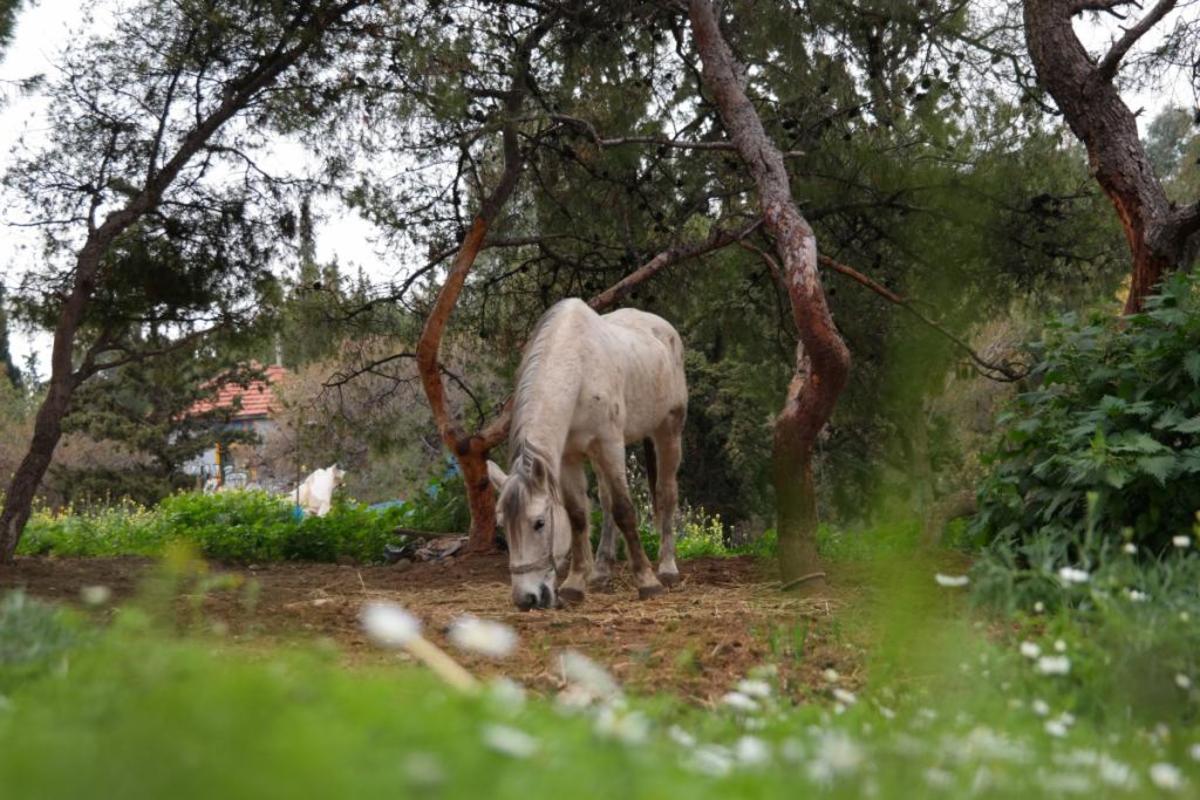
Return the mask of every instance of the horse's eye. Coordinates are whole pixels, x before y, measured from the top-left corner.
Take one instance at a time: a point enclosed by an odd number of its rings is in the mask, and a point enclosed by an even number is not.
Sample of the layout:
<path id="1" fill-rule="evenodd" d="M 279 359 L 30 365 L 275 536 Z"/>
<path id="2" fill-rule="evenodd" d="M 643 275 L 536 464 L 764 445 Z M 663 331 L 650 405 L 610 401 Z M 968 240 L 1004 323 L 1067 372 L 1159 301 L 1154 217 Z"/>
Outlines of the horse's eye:
<path id="1" fill-rule="evenodd" d="M 535 521 L 533 527 L 535 531 L 540 531 L 544 528 L 545 524 L 544 519 L 540 518 Z"/>

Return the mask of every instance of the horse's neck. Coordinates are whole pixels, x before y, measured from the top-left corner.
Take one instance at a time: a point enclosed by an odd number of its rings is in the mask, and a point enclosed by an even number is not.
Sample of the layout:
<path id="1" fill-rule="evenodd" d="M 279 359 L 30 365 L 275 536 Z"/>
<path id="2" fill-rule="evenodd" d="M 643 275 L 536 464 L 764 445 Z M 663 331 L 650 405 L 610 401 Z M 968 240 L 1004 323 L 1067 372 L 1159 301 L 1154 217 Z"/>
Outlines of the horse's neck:
<path id="1" fill-rule="evenodd" d="M 528 388 L 528 395 L 521 404 L 519 417 L 514 420 L 515 440 L 546 457 L 549 466 L 556 478 L 574 414 L 581 381 L 580 375 L 557 374 L 550 380 L 535 381 Z"/>
<path id="2" fill-rule="evenodd" d="M 560 387 L 564 393 L 551 392 L 546 396 L 531 399 L 523 409 L 524 413 L 517 428 L 518 432 L 517 441 L 526 448 L 544 456 L 553 475 L 557 480 L 559 467 L 565 446 L 574 410 L 574 401 L 577 391 L 572 391 L 570 387 Z"/>

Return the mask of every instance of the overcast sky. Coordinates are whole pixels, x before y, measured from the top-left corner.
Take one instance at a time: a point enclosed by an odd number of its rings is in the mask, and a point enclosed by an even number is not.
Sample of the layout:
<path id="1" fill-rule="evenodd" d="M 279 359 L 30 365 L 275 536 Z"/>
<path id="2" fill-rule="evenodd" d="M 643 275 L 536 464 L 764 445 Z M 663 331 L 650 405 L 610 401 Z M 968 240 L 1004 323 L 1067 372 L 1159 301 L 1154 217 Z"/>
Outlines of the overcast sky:
<path id="1" fill-rule="evenodd" d="M 23 135 L 27 144 L 34 144 L 46 134 L 43 97 L 18 97 L 11 82 L 41 73 L 53 80 L 56 56 L 71 40 L 73 30 L 79 27 L 82 8 L 96 8 L 97 28 L 104 29 L 107 10 L 116 5 L 110 0 L 36 0 L 19 15 L 14 39 L 0 67 L 0 89 L 8 100 L 0 115 L 0 173 L 8 168 L 12 148 Z M 319 210 L 326 218 L 317 231 L 317 248 L 319 261 L 337 260 L 350 275 L 360 266 L 372 279 L 385 280 L 407 271 L 399 255 L 383 253 L 375 245 L 377 231 L 361 218 L 329 204 Z M 11 287 L 39 254 L 37 234 L 11 225 L 22 218 L 5 204 L 0 206 L 0 280 Z M 1161 86 L 1126 99 L 1133 108 L 1145 108 L 1140 120 L 1143 126 L 1160 110 L 1170 104 L 1192 107 L 1195 99 L 1185 75 L 1177 75 Z M 12 355 L 21 365 L 32 348 L 38 353 L 44 374 L 51 342 L 49 333 L 13 330 Z M 1097 51 L 1104 48 L 1118 29 L 1111 19 L 1100 25 L 1081 20 L 1077 25 L 1087 46 Z M 1144 44 L 1152 46 L 1156 37 L 1151 34 Z M 1184 13 L 1197 14 L 1195 6 Z"/>

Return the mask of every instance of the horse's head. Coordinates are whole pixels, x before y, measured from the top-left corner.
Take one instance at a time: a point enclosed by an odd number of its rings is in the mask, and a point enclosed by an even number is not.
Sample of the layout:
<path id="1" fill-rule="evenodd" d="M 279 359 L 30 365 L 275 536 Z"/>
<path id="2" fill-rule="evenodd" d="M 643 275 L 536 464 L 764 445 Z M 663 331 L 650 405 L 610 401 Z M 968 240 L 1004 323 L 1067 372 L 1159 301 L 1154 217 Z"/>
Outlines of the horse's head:
<path id="1" fill-rule="evenodd" d="M 506 474 L 495 462 L 488 461 L 489 478 L 498 494 L 497 522 L 505 528 L 508 545 L 513 601 L 522 610 L 556 606 L 556 576 L 564 568 L 569 553 L 571 532 L 568 516 L 559 498 L 557 486 L 544 461 L 536 456 L 522 455 L 514 459 L 512 475 Z"/>

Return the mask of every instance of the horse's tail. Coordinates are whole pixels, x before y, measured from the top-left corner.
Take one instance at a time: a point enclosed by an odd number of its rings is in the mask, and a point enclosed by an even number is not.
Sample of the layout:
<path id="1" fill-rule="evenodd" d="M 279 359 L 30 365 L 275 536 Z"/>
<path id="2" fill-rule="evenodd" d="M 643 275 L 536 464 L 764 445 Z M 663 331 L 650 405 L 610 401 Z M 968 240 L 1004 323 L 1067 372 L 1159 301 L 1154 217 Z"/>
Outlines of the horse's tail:
<path id="1" fill-rule="evenodd" d="M 643 442 L 645 462 L 645 467 L 651 496 L 652 506 L 656 507 L 657 481 L 657 464 L 656 451 L 652 439 L 646 438 Z"/>

